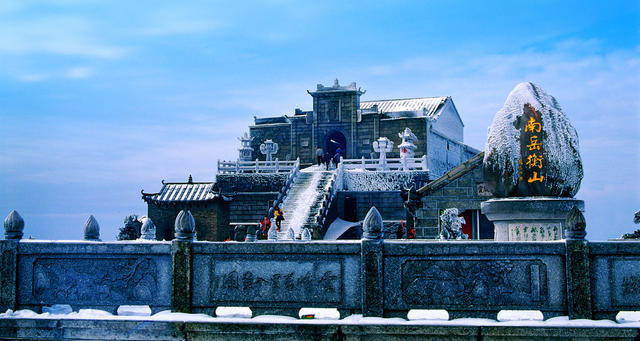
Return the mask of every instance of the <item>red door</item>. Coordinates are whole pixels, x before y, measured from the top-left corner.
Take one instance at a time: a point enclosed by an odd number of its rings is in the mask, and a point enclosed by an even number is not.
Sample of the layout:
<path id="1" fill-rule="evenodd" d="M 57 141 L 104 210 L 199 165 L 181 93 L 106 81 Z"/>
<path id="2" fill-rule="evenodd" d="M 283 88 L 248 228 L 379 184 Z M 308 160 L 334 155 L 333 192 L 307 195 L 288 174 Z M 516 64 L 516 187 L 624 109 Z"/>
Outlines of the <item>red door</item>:
<path id="1" fill-rule="evenodd" d="M 472 229 L 473 231 L 472 225 L 472 221 L 473 211 L 471 210 L 467 210 L 458 215 L 464 218 L 465 222 L 462 226 L 462 233 L 467 234 L 469 239 L 473 239 L 473 234 Z"/>

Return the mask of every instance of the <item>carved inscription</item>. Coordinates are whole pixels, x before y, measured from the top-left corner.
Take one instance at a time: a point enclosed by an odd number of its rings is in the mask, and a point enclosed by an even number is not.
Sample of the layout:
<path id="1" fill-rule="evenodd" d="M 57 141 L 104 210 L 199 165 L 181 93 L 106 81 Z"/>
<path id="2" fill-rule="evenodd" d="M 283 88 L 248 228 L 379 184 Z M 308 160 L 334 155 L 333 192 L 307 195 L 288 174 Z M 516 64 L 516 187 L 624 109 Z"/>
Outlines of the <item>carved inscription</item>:
<path id="1" fill-rule="evenodd" d="M 249 261 L 233 262 L 213 260 L 211 268 L 210 281 L 210 301 L 259 302 L 269 301 L 288 302 L 340 302 L 342 295 L 341 266 L 340 262 L 327 262 Z"/>
<path id="2" fill-rule="evenodd" d="M 455 260 L 418 260 L 405 262 L 402 266 L 402 278 L 403 298 L 406 303 L 415 306 L 463 306 L 467 307 L 475 305 L 492 306 L 543 306 L 547 301 L 548 293 L 546 264 L 537 260 L 473 260 L 457 259 Z"/>
<path id="3" fill-rule="evenodd" d="M 512 223 L 508 225 L 509 235 L 509 241 L 543 241 L 558 240 L 562 238 L 562 228 L 560 223 Z"/>
<path id="4" fill-rule="evenodd" d="M 82 304 L 104 304 L 108 302 L 138 302 L 146 304 L 158 297 L 158 291 L 157 264 L 150 258 L 131 258 L 103 259 L 37 258 L 33 264 L 32 293 L 35 299 L 44 302 Z"/>
<path id="5" fill-rule="evenodd" d="M 612 302 L 613 306 L 620 308 L 637 310 L 640 305 L 640 258 L 636 257 L 627 257 L 619 259 L 610 259 L 611 288 Z"/>

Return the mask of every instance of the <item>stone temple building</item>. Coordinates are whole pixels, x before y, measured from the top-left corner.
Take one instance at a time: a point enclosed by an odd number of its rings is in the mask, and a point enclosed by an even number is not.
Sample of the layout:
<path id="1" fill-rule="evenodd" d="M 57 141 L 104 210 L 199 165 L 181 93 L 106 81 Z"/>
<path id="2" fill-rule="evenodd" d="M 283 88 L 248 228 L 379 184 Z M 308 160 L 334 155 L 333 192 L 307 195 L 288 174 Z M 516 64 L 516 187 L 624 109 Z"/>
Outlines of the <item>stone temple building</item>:
<path id="1" fill-rule="evenodd" d="M 259 146 L 268 138 L 279 144 L 279 152 L 274 156 L 282 160 L 295 160 L 298 156 L 302 163 L 314 163 L 316 148 L 319 146 L 333 155 L 338 147 L 343 151 L 342 156 L 348 159 L 371 158 L 374 153 L 372 143 L 380 137 L 386 137 L 393 141 L 395 147 L 401 143 L 398 133 L 407 127 L 411 129 L 418 139 L 415 157 L 420 157 L 426 154 L 428 167 L 434 176 L 438 176 L 455 167 L 480 151 L 464 144 L 464 125 L 451 97 L 429 97 L 362 101 L 361 97 L 367 92 L 357 88 L 355 82 L 347 86 L 341 86 L 336 78 L 333 86 L 324 86 L 318 83 L 316 91 L 307 91 L 313 100 L 313 109 L 309 111 L 295 110 L 295 114 L 261 118 L 254 118 L 254 125 L 249 126 L 253 150 L 252 159 L 263 159 Z M 399 151 L 395 148 L 388 156 L 399 157 Z"/>
<path id="2" fill-rule="evenodd" d="M 157 239 L 173 239 L 173 220 L 181 209 L 190 210 L 194 216 L 199 240 L 226 240 L 236 227 L 259 223 L 284 193 L 304 193 L 307 186 L 313 186 L 318 197 L 304 204 L 310 206 L 309 215 L 304 221 L 317 221 L 317 214 L 322 214 L 322 224 L 313 226 L 315 238 L 322 238 L 334 221 L 360 222 L 373 205 L 377 208 L 385 221 L 395 225 L 408 219 L 400 189 L 412 187 L 417 189 L 421 199 L 415 210 L 415 230 L 417 238 L 439 238 L 439 215 L 445 208 L 456 207 L 465 219 L 464 232 L 474 239 L 490 239 L 493 235 L 493 226 L 480 212 L 480 202 L 489 199 L 482 178 L 482 165 L 478 150 L 464 144 L 464 124 L 450 96 L 362 101 L 365 92 L 352 83 L 344 87 L 336 81 L 332 86 L 317 85 L 316 91 L 307 91 L 312 98 L 313 108 L 309 112 L 298 109 L 291 115 L 256 118 L 249 128 L 250 134 L 240 138 L 242 146 L 238 160 L 259 160 L 264 164 L 265 157 L 260 148 L 268 139 L 278 144 L 278 148 L 272 158 L 281 161 L 300 159 L 300 169 L 315 163 L 317 146 L 333 155 L 339 147 L 347 165 L 351 160 L 350 167 L 362 157 L 373 163 L 379 156 L 372 144 L 380 138 L 387 138 L 394 142 L 388 158 L 399 158 L 400 133 L 408 127 L 415 136 L 415 157 L 426 161 L 425 166 L 408 172 L 379 170 L 363 172 L 345 167 L 341 188 L 333 192 L 329 189 L 336 177 L 336 170 L 327 170 L 317 182 L 310 181 L 314 176 L 309 173 L 298 176 L 289 190 L 289 172 L 240 171 L 218 172 L 215 179 L 202 179 L 207 182 L 164 182 L 157 193 L 141 193 L 148 206 L 148 215 L 157 226 Z M 285 206 L 285 217 L 291 218 L 290 207 Z M 358 236 L 352 229 L 343 235 Z M 238 165 L 236 161 L 223 161 Z"/>

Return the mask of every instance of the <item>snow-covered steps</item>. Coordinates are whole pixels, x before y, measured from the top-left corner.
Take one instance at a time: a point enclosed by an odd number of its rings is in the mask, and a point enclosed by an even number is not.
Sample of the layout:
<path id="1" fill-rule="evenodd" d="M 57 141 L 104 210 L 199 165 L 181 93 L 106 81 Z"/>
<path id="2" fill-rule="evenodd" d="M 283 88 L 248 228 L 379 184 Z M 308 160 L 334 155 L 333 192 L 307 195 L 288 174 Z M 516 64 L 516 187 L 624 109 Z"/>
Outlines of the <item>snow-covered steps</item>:
<path id="1" fill-rule="evenodd" d="M 286 239 L 286 232 L 289 228 L 293 228 L 296 238 L 300 238 L 301 230 L 305 227 L 310 228 L 314 228 L 316 223 L 315 218 L 318 213 L 325 196 L 329 191 L 330 181 L 335 171 L 327 171 L 321 168 L 313 166 L 302 170 L 292 186 L 287 197 L 281 206 L 283 210 L 285 219 L 282 223 L 281 230 L 278 237 L 281 239 Z"/>

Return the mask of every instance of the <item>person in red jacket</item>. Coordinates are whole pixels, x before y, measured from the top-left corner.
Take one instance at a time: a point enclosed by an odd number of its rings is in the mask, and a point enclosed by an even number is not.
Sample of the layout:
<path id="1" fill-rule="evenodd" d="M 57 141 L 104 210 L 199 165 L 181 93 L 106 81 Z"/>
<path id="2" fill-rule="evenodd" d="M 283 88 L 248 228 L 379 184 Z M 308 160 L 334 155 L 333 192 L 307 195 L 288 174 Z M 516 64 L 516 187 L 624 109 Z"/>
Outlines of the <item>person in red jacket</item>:
<path id="1" fill-rule="evenodd" d="M 263 238 L 265 238 L 266 239 L 268 235 L 268 232 L 271 226 L 271 222 L 267 214 L 261 222 L 261 227 L 262 227 L 261 231 Z"/>

